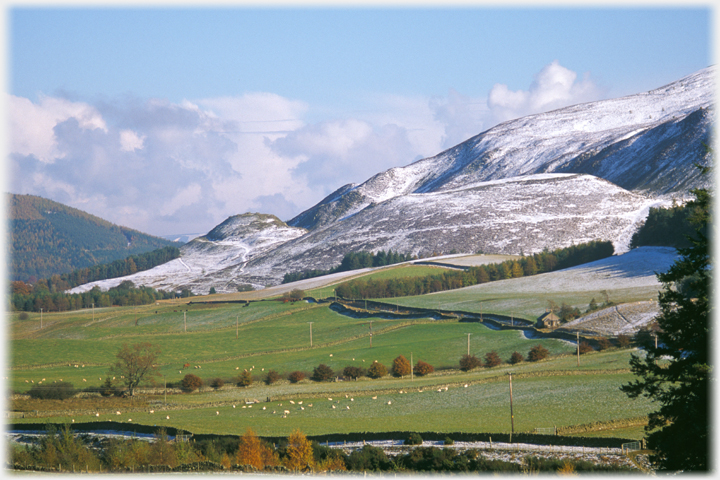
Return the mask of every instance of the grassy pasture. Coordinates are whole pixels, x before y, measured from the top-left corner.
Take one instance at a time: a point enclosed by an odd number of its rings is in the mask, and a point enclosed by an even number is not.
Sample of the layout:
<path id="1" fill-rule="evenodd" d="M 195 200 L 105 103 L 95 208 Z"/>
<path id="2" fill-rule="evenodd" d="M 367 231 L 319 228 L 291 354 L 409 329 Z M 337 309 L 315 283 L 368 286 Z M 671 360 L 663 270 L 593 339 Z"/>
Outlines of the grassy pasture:
<path id="1" fill-rule="evenodd" d="M 240 434 L 250 425 L 261 435 L 286 435 L 296 427 L 309 434 L 360 431 L 416 430 L 498 432 L 509 432 L 508 386 L 506 373 L 512 369 L 516 431 L 528 431 L 537 427 L 566 426 L 644 416 L 654 407 L 644 399 L 630 400 L 617 388 L 632 379 L 628 366 L 631 350 L 613 350 L 582 355 L 578 368 L 573 344 L 555 339 L 527 339 L 521 331 L 495 331 L 482 324 L 414 319 L 355 318 L 334 312 L 326 306 L 309 303 L 256 302 L 247 307 L 230 304 L 187 305 L 188 298 L 142 307 L 107 308 L 91 310 L 43 314 L 43 330 L 39 330 L 39 315 L 32 313 L 27 321 L 9 314 L 10 365 L 5 374 L 9 388 L 23 392 L 44 378 L 46 383 L 63 379 L 80 388 L 100 385 L 121 344 L 145 341 L 161 345 L 160 370 L 168 382 L 177 382 L 188 372 L 207 380 L 218 377 L 228 380 L 253 365 L 256 383 L 246 389 L 229 386 L 219 390 L 168 396 L 170 411 L 152 414 L 148 410 L 112 415 L 73 417 L 75 421 L 112 420 L 183 428 L 196 432 Z M 480 358 L 493 349 L 506 361 L 514 350 L 526 355 L 531 347 L 541 343 L 555 356 L 547 361 L 463 372 L 447 370 L 425 377 L 344 382 L 264 385 L 260 380 L 270 368 L 285 373 L 295 370 L 309 372 L 322 362 L 339 372 L 347 365 L 368 367 L 375 359 L 389 367 L 399 354 L 428 362 L 438 368 L 454 368 L 466 350 L 470 332 L 470 351 Z M 538 287 L 525 289 L 513 280 L 419 297 L 389 300 L 402 305 L 511 314 L 532 320 L 545 309 L 548 299 L 585 308 L 592 297 L 601 301 L 600 288 L 592 282 L 573 291 L 549 288 L 538 294 Z M 657 294 L 657 286 L 618 284 L 606 289 L 614 302 L 645 300 Z M 439 267 L 397 266 L 374 273 L 385 278 L 440 272 Z M 639 426 L 599 433 L 638 438 L 644 434 Z M 242 409 L 243 398 L 286 398 Z M 322 297 L 332 296 L 332 287 L 307 292 Z M 187 309 L 187 333 L 183 332 L 183 311 Z M 371 348 L 368 333 L 371 319 L 374 334 Z M 163 395 L 149 396 L 145 400 L 163 401 Z M 234 338 L 236 317 L 239 324 L 239 339 Z M 23 419 L 44 424 L 49 418 Z M 186 362 L 203 368 L 182 369 Z M 437 392 L 438 386 L 450 386 L 447 392 Z M 312 321 L 313 348 L 308 340 Z M 285 409 L 292 410 L 286 419 L 280 416 Z M 334 398 L 336 408 L 332 409 L 327 397 Z"/>
<path id="2" fill-rule="evenodd" d="M 242 398 L 262 397 L 259 393 L 272 387 L 249 388 L 237 395 L 234 409 L 231 404 L 219 406 L 199 406 L 189 409 L 164 411 L 155 406 L 156 413 L 149 413 L 149 408 L 139 412 L 127 412 L 120 415 L 104 413 L 97 417 L 93 415 L 72 417 L 75 421 L 112 420 L 125 422 L 129 419 L 142 424 L 173 426 L 200 433 L 242 434 L 249 425 L 260 435 L 286 435 L 296 427 L 308 434 L 339 433 L 365 431 L 417 430 L 432 431 L 510 432 L 509 389 L 505 375 L 498 373 L 497 378 L 486 383 L 452 386 L 440 392 L 429 386 L 419 387 L 417 382 L 394 380 L 388 383 L 405 385 L 398 390 L 366 393 L 355 391 L 347 395 L 333 390 L 335 384 L 320 384 L 327 390 L 320 394 L 298 387 L 292 405 L 289 399 L 262 402 L 251 407 L 243 405 Z M 651 407 L 646 400 L 630 401 L 617 387 L 631 379 L 630 374 L 595 374 L 590 381 L 583 375 L 517 378 L 513 382 L 513 403 L 516 432 L 531 431 L 537 427 L 566 426 L 645 415 Z M 28 419 L 27 421 L 44 422 L 48 419 Z M 286 418 L 282 418 L 285 409 L 290 411 Z M 63 417 L 55 421 L 71 420 Z"/>

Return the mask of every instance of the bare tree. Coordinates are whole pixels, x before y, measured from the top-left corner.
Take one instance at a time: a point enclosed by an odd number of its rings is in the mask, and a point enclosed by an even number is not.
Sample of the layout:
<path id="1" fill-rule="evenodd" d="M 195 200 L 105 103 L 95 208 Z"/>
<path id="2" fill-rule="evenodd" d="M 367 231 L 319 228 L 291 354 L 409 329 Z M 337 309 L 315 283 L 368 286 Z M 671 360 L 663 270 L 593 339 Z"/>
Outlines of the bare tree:
<path id="1" fill-rule="evenodd" d="M 144 342 L 129 346 L 125 343 L 116 356 L 118 360 L 110 369 L 109 374 L 119 378 L 122 383 L 127 387 L 131 396 L 134 394 L 134 390 L 146 376 L 154 376 L 158 375 L 156 362 L 160 352 L 159 346 Z"/>

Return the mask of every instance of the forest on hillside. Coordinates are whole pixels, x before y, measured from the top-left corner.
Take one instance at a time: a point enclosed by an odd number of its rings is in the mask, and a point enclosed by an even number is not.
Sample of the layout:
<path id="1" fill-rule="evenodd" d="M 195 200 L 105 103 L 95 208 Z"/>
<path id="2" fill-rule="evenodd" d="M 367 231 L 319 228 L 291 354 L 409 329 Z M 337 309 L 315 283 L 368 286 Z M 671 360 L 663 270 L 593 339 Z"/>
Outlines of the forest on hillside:
<path id="1" fill-rule="evenodd" d="M 10 280 L 19 280 L 33 283 L 39 279 L 67 273 L 158 249 L 167 246 L 178 246 L 175 242 L 152 236 L 126 227 L 118 226 L 92 215 L 47 199 L 31 195 L 9 195 L 9 232 Z"/>

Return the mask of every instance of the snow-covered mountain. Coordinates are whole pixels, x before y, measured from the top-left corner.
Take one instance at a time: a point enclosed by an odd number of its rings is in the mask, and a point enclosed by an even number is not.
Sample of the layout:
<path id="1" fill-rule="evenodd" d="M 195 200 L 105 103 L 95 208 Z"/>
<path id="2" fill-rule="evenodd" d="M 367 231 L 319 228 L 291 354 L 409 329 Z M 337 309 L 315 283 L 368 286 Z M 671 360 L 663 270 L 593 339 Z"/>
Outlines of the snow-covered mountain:
<path id="1" fill-rule="evenodd" d="M 190 288 L 197 293 L 206 293 L 212 285 L 219 292 L 234 292 L 240 284 L 252 284 L 256 287 L 279 283 L 286 272 L 329 268 L 337 265 L 347 251 L 390 249 L 420 255 L 451 252 L 530 253 L 596 239 L 613 241 L 617 254 L 627 250 L 630 237 L 651 206 L 668 203 L 671 196 L 683 197 L 691 187 L 707 186 L 711 179 L 701 176 L 694 163 L 706 164 L 710 161 L 703 144 L 710 144 L 710 132 L 714 122 L 713 91 L 714 68 L 708 68 L 651 92 L 574 106 L 505 122 L 437 155 L 379 173 L 360 185 L 346 185 L 286 224 L 268 215 L 248 214 L 231 217 L 206 235 L 183 245 L 181 258 L 152 270 L 100 283 L 103 289 L 127 279 L 157 288 Z M 93 285 L 84 285 L 75 290 L 85 290 Z"/>

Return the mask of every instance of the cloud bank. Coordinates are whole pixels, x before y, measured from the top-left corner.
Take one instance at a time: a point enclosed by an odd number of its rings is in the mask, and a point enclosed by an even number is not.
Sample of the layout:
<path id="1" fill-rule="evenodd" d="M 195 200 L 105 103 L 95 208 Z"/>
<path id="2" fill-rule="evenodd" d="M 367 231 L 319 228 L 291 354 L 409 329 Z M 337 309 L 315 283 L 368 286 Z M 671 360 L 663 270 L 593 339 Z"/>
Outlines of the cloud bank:
<path id="1" fill-rule="evenodd" d="M 361 107 L 355 112 L 331 112 L 318 121 L 307 121 L 317 107 L 268 92 L 247 93 L 239 96 L 202 99 L 174 103 L 162 100 L 126 97 L 109 100 L 81 101 L 42 95 L 36 102 L 8 94 L 7 103 L 10 115 L 9 170 L 9 191 L 35 194 L 87 211 L 110 221 L 156 235 L 205 233 L 229 216 L 249 211 L 274 214 L 287 221 L 346 183 L 360 183 L 379 172 L 436 154 L 485 130 L 500 121 L 602 98 L 603 93 L 588 76 L 581 78 L 555 61 L 539 72 L 527 90 L 512 91 L 505 85 L 496 84 L 485 98 L 472 98 L 450 89 L 446 96 L 429 98 L 377 95 L 360 99 Z"/>

